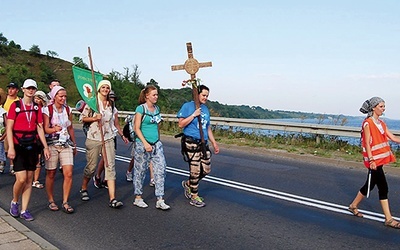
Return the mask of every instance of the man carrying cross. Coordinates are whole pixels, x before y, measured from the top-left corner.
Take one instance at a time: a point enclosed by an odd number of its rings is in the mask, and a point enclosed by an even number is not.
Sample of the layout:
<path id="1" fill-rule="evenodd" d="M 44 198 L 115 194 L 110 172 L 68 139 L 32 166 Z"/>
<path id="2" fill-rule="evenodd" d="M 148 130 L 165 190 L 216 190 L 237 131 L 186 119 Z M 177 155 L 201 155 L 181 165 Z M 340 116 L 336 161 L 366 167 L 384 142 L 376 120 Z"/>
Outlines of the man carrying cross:
<path id="1" fill-rule="evenodd" d="M 211 129 L 210 122 L 210 112 L 206 105 L 209 94 L 209 88 L 204 85 L 200 85 L 198 88 L 198 98 L 200 103 L 200 107 L 196 109 L 194 101 L 184 103 L 177 115 L 179 122 L 179 127 L 183 128 L 182 149 L 185 161 L 189 163 L 190 172 L 189 181 L 182 181 L 182 185 L 185 191 L 185 197 L 190 199 L 190 204 L 197 207 L 201 207 L 205 206 L 204 200 L 198 194 L 198 186 L 200 180 L 210 173 L 211 169 L 210 159 L 211 157 L 211 152 L 207 142 L 211 142 L 215 154 L 219 154 L 219 149 Z M 196 117 L 201 117 L 201 128 L 199 128 Z M 200 129 L 203 133 L 204 141 L 203 143 L 200 134 Z"/>

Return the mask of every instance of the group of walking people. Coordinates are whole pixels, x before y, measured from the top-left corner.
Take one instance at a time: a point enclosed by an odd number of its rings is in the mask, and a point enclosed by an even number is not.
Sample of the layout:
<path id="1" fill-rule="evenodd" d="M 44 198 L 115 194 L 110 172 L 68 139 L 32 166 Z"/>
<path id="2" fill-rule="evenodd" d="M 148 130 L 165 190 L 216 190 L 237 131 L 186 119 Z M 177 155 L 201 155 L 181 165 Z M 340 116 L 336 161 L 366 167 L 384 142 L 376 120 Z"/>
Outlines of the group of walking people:
<path id="1" fill-rule="evenodd" d="M 15 179 L 12 200 L 10 206 L 10 214 L 14 217 L 20 217 L 28 221 L 35 219 L 28 209 L 32 187 L 43 188 L 43 184 L 39 183 L 39 177 L 42 157 L 46 171 L 46 176 L 44 185 L 47 195 L 47 207 L 52 211 L 61 210 L 53 195 L 55 177 L 59 164 L 64 178 L 61 208 L 67 215 L 76 211 L 69 203 L 69 196 L 71 191 L 74 160 L 76 153 L 76 141 L 73 126 L 71 109 L 67 104 L 67 91 L 59 84 L 50 84 L 50 92 L 45 99 L 43 93 L 37 90 L 37 83 L 31 79 L 26 79 L 22 87 L 23 97 L 14 99 L 10 105 L 4 117 L 5 125 L 5 133 L 7 145 L 5 153 L 9 159 Z M 129 141 L 123 134 L 118 119 L 118 111 L 111 97 L 112 89 L 111 81 L 101 80 L 97 85 L 98 113 L 91 109 L 89 105 L 84 104 L 79 120 L 83 123 L 90 123 L 86 136 L 85 144 L 87 161 L 83 171 L 83 176 L 80 192 L 81 201 L 89 201 L 88 183 L 93 179 L 95 186 L 101 177 L 101 169 L 104 169 L 104 184 L 107 188 L 109 196 L 108 205 L 112 208 L 118 208 L 124 205 L 116 196 L 116 172 L 115 165 L 116 139 L 119 134 L 126 145 Z M 138 106 L 135 111 L 134 128 L 136 136 L 134 140 L 132 153 L 134 198 L 133 204 L 141 208 L 149 207 L 143 199 L 143 184 L 148 167 L 152 165 L 154 191 L 157 198 L 155 208 L 163 210 L 171 209 L 164 199 L 164 186 L 166 174 L 166 161 L 160 136 L 160 124 L 162 120 L 160 109 L 156 104 L 158 99 L 158 89 L 152 85 L 147 85 L 140 93 Z M 179 126 L 183 128 L 182 151 L 189 164 L 190 170 L 189 180 L 182 182 L 185 196 L 190 200 L 190 204 L 197 207 L 205 206 L 204 199 L 198 196 L 198 182 L 209 173 L 211 168 L 210 161 L 211 153 L 208 145 L 208 141 L 213 145 L 215 154 L 220 151 L 212 133 L 210 125 L 210 113 L 205 104 L 208 98 L 209 90 L 206 86 L 200 85 L 199 92 L 200 107 L 198 109 L 193 101 L 184 104 L 178 114 Z M 204 136 L 203 141 L 200 135 L 200 128 Z M 16 87 L 18 93 L 18 87 L 14 82 L 12 87 Z M 202 127 L 198 127 L 200 118 Z"/>
<path id="2" fill-rule="evenodd" d="M 16 95 L 18 86 L 13 82 L 8 85 L 8 97 L 0 90 L 0 104 L 4 106 L 0 110 L 0 142 L 0 172 L 3 172 L 6 159 L 2 155 L 6 154 L 10 161 L 10 172 L 15 173 L 15 180 L 10 208 L 10 214 L 15 217 L 19 216 L 27 221 L 34 220 L 28 209 L 32 188 L 39 184 L 37 170 L 40 166 L 40 155 L 44 159 L 46 171 L 45 187 L 48 200 L 48 208 L 53 211 L 59 210 L 53 194 L 55 176 L 58 165 L 62 168 L 63 180 L 63 195 L 61 209 L 68 214 L 75 212 L 68 200 L 72 186 L 73 160 L 76 153 L 76 143 L 72 120 L 71 108 L 66 104 L 67 92 L 58 82 L 50 84 L 49 100 L 33 102 L 35 96 L 43 100 L 43 92 L 37 90 L 37 84 L 33 79 L 26 79 L 22 87 L 23 96 L 20 100 Z M 85 104 L 79 119 L 81 122 L 90 123 L 85 142 L 87 163 L 84 169 L 80 193 L 82 201 L 89 201 L 88 183 L 92 180 L 99 182 L 101 169 L 96 176 L 96 167 L 101 165 L 104 170 L 104 182 L 108 189 L 109 198 L 108 205 L 112 208 L 120 208 L 124 203 L 116 198 L 116 178 L 115 159 L 117 134 L 127 145 L 128 141 L 123 134 L 118 119 L 118 111 L 111 97 L 112 86 L 109 80 L 101 80 L 97 86 L 98 113 Z M 164 188 L 166 173 L 166 161 L 160 136 L 160 124 L 162 120 L 160 109 L 157 105 L 158 89 L 152 85 L 147 85 L 140 93 L 138 104 L 135 111 L 134 126 L 135 135 L 132 152 L 133 177 L 134 197 L 133 205 L 146 209 L 148 205 L 143 199 L 143 185 L 147 169 L 152 165 L 152 177 L 157 199 L 155 207 L 162 210 L 170 209 L 164 198 Z M 394 228 L 400 228 L 400 223 L 393 218 L 390 211 L 388 199 L 388 186 L 383 169 L 383 165 L 396 161 L 388 140 L 400 143 L 400 139 L 392 134 L 383 120 L 379 119 L 385 110 L 385 101 L 379 97 L 373 97 L 363 103 L 360 111 L 367 115 L 362 125 L 362 152 L 364 165 L 368 168 L 367 180 L 347 209 L 356 217 L 364 217 L 358 208 L 361 201 L 377 186 L 381 205 L 385 218 L 385 225 Z M 177 115 L 179 127 L 183 129 L 181 143 L 184 160 L 189 164 L 190 174 L 188 180 L 181 181 L 185 196 L 194 207 L 202 207 L 206 204 L 204 198 L 198 195 L 199 181 L 211 172 L 211 156 L 210 143 L 214 149 L 214 153 L 219 154 L 219 149 L 210 126 L 210 113 L 206 105 L 209 93 L 209 88 L 201 84 L 198 88 L 199 105 L 192 101 L 183 104 Z"/>

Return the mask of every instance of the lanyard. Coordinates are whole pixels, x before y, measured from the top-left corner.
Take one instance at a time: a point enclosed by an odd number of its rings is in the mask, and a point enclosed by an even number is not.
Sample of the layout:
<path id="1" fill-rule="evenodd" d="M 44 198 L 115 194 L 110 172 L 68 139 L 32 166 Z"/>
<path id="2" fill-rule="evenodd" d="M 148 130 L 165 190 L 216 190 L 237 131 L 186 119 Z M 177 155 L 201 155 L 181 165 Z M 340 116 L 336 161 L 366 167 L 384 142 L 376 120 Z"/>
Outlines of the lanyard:
<path id="1" fill-rule="evenodd" d="M 31 127 L 32 111 L 33 107 L 33 103 L 31 103 L 32 105 L 31 104 L 31 109 L 29 111 L 29 117 L 28 115 L 28 111 L 23 100 L 22 101 L 22 102 L 24 109 L 26 117 L 28 122 L 28 126 L 29 128 Z"/>

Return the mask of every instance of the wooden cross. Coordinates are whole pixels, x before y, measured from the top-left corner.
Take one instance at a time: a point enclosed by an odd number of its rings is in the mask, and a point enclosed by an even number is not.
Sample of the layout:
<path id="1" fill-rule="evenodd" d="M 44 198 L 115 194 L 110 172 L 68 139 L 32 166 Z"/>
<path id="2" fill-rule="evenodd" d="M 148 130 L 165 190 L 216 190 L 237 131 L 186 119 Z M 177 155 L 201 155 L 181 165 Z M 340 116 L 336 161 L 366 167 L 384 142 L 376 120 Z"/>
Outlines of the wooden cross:
<path id="1" fill-rule="evenodd" d="M 171 66 L 171 70 L 173 71 L 182 70 L 184 69 L 190 76 L 191 81 L 196 79 L 196 73 L 198 72 L 199 68 L 208 67 L 212 67 L 212 62 L 208 62 L 200 63 L 193 57 L 193 53 L 192 46 L 191 42 L 187 42 L 189 43 L 186 43 L 188 55 L 188 58 L 183 65 L 175 65 Z M 200 108 L 200 104 L 198 96 L 199 95 L 197 87 L 197 84 L 193 85 L 192 86 L 192 93 L 193 99 L 195 103 L 196 109 Z M 198 116 L 199 129 L 200 133 L 201 141 L 204 146 L 204 136 L 201 121 L 201 116 Z"/>

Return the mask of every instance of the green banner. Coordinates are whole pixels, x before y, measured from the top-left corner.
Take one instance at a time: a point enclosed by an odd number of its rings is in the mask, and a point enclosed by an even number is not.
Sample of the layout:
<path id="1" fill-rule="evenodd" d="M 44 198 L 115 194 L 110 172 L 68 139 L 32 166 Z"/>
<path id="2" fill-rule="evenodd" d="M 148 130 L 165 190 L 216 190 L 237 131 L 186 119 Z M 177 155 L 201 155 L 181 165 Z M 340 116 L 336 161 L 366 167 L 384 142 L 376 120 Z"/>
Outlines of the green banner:
<path id="1" fill-rule="evenodd" d="M 76 86 L 82 98 L 89 106 L 92 109 L 96 112 L 98 112 L 97 105 L 96 94 L 96 90 L 94 87 L 92 76 L 92 72 L 91 71 L 74 66 L 72 66 L 72 69 Z M 96 87 L 101 80 L 103 80 L 103 75 L 95 72 L 94 75 L 96 83 Z"/>

